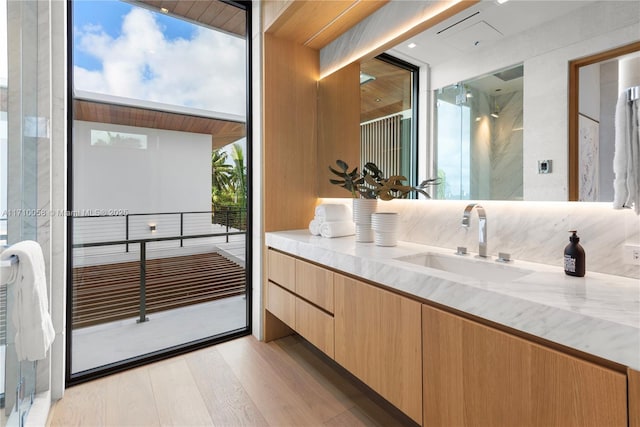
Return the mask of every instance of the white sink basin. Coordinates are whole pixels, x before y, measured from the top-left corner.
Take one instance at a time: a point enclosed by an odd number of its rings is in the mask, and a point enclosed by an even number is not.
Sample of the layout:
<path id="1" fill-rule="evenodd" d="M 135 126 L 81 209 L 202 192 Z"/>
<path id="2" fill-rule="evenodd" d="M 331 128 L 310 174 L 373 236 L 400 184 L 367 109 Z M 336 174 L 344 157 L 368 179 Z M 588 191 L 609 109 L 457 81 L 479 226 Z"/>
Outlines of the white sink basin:
<path id="1" fill-rule="evenodd" d="M 534 271 L 516 267 L 503 263 L 494 262 L 496 261 L 475 258 L 470 255 L 462 256 L 431 253 L 424 253 L 395 258 L 399 261 L 440 270 L 480 280 L 502 282 L 515 280 L 532 273 Z"/>

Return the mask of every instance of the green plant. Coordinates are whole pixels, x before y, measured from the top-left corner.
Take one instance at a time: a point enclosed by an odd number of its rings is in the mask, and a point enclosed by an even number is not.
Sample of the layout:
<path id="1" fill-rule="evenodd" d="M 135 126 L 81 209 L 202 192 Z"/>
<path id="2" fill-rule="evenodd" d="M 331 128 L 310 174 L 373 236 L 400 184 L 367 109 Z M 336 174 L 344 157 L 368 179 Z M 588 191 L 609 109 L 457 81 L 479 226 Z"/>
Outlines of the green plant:
<path id="1" fill-rule="evenodd" d="M 423 195 L 428 198 L 432 198 L 426 190 L 428 187 L 437 185 L 441 182 L 439 178 L 433 178 L 422 181 L 419 185 L 415 186 L 405 185 L 401 182 L 408 181 L 406 177 L 399 175 L 395 175 L 388 178 L 385 178 L 381 170 L 372 162 L 367 162 L 364 167 L 362 173 L 358 171 L 357 167 L 350 171 L 347 163 L 342 160 L 336 160 L 337 169 L 329 166 L 329 170 L 341 179 L 330 179 L 331 183 L 339 186 L 351 192 L 353 197 L 356 198 L 391 200 L 397 198 L 406 198 L 412 191 Z"/>

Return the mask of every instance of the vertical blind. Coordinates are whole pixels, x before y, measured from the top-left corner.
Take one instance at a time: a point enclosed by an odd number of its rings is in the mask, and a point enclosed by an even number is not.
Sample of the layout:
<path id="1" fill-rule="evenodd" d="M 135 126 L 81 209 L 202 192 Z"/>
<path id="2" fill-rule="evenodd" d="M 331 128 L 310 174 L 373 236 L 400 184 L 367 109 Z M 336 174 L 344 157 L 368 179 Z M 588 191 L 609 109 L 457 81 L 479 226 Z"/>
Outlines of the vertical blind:
<path id="1" fill-rule="evenodd" d="M 401 132 L 401 124 L 402 114 L 391 116 L 361 124 L 360 170 L 363 170 L 364 165 L 369 162 L 375 163 L 382 172 L 385 177 L 396 175 L 402 175 L 401 164 L 402 147 Z"/>

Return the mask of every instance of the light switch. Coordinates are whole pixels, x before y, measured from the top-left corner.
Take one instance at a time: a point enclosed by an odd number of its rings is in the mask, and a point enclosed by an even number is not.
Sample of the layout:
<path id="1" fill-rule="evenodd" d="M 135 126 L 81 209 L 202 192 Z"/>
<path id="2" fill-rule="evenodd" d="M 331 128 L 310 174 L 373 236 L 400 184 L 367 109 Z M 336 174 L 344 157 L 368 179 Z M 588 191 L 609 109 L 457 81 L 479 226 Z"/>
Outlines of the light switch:
<path id="1" fill-rule="evenodd" d="M 552 160 L 539 160 L 538 163 L 538 173 L 541 174 L 547 174 L 552 172 Z"/>

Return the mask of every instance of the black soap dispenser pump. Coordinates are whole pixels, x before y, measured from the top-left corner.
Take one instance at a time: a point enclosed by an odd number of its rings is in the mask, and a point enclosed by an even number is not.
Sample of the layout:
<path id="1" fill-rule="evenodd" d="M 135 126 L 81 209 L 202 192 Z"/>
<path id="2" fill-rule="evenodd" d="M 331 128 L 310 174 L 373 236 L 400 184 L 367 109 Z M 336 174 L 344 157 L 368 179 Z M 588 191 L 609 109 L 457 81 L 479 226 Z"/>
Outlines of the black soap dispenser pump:
<path id="1" fill-rule="evenodd" d="M 585 251 L 579 243 L 580 239 L 577 235 L 577 230 L 571 230 L 570 244 L 565 247 L 564 252 L 564 272 L 568 275 L 579 277 L 584 277 L 585 273 Z"/>

